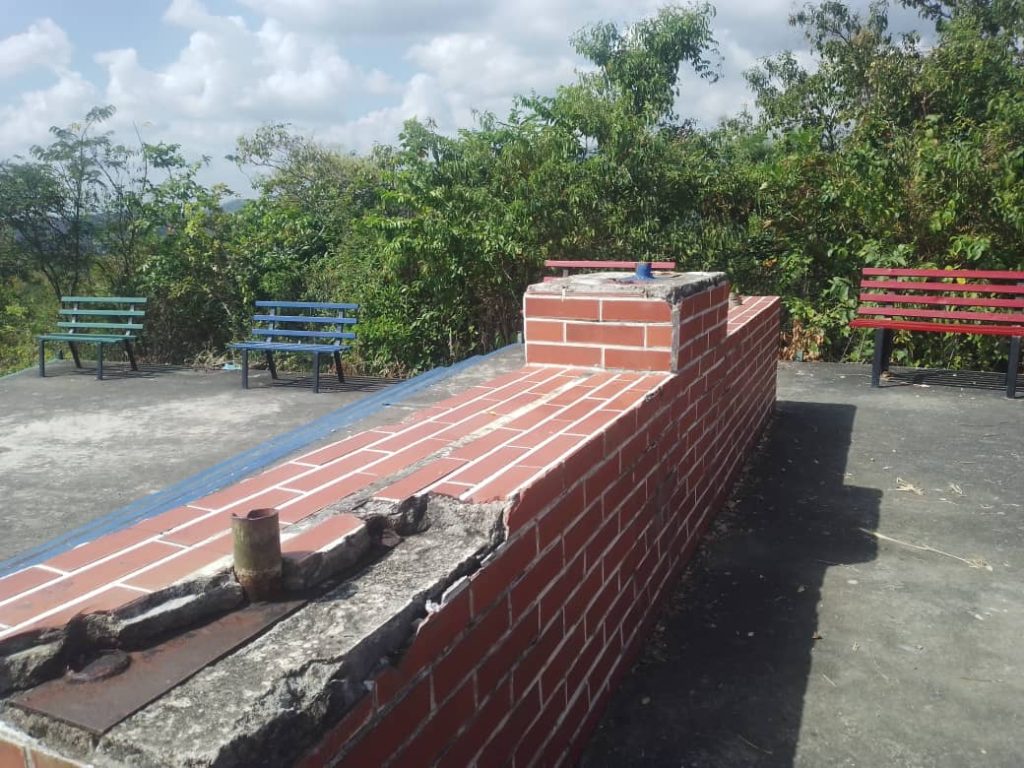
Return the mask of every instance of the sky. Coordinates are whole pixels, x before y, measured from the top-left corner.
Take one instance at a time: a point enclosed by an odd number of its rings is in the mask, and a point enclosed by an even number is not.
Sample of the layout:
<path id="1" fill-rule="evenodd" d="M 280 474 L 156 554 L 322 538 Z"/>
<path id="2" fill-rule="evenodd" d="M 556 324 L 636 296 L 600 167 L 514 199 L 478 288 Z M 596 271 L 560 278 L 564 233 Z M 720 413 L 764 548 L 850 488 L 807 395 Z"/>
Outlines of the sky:
<path id="1" fill-rule="evenodd" d="M 179 143 L 190 158 L 212 157 L 204 182 L 224 181 L 245 196 L 247 182 L 224 156 L 233 150 L 235 139 L 268 122 L 286 122 L 298 132 L 343 151 L 364 152 L 377 143 L 395 143 L 406 118 L 433 119 L 443 132 L 473 125 L 474 111 L 507 112 L 515 94 L 552 93 L 558 85 L 574 81 L 576 69 L 585 66 L 568 43 L 573 32 L 590 23 L 607 20 L 622 26 L 656 12 L 661 0 L 47 0 L 0 0 L 0 159 L 26 153 L 30 145 L 47 143 L 49 127 L 79 121 L 93 106 L 113 104 L 118 112 L 107 125 L 120 140 Z M 721 56 L 719 81 L 714 86 L 684 74 L 677 112 L 708 126 L 752 103 L 742 73 L 767 55 L 805 47 L 799 32 L 786 24 L 793 0 L 717 0 L 714 30 Z M 895 23 L 911 18 L 906 11 L 892 11 Z M 866 8 L 868 0 L 851 0 L 852 7 Z"/>

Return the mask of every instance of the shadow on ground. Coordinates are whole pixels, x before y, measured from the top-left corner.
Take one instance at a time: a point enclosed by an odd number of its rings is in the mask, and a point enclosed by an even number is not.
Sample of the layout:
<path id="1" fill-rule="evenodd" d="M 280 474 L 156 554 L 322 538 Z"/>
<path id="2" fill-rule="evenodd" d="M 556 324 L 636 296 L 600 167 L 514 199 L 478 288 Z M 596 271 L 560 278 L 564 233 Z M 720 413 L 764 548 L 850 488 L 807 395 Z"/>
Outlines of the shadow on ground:
<path id="1" fill-rule="evenodd" d="M 377 377 L 347 375 L 342 383 L 333 375 L 321 374 L 319 385 L 320 393 L 343 392 L 375 392 L 401 380 Z M 307 374 L 283 372 L 278 372 L 278 379 L 272 380 L 268 374 L 256 376 L 254 371 L 250 371 L 250 387 L 263 386 L 282 388 L 313 389 L 313 379 L 312 374 Z"/>
<path id="2" fill-rule="evenodd" d="M 881 381 L 882 388 L 893 386 L 908 386 L 917 385 L 972 389 L 1003 392 L 1006 388 L 1006 374 L 1002 372 L 986 372 L 944 369 L 895 368 L 889 370 L 889 376 Z M 1024 377 L 1018 376 L 1016 392 L 1016 398 L 1024 398 Z"/>
<path id="3" fill-rule="evenodd" d="M 876 540 L 865 532 L 877 529 L 881 492 L 845 483 L 855 406 L 806 402 L 778 402 L 776 417 L 735 499 L 723 513 L 673 594 L 636 669 L 623 681 L 581 763 L 585 768 L 759 766 L 779 768 L 793 766 L 812 658 L 818 638 L 818 609 L 824 577 L 828 567 L 868 562 L 876 557 Z"/>
<path id="4" fill-rule="evenodd" d="M 208 373 L 232 373 L 240 378 L 241 374 L 236 370 L 216 368 L 208 369 L 196 369 L 189 366 L 139 363 L 138 370 L 133 370 L 126 361 L 104 361 L 104 380 L 150 379 L 178 372 L 197 370 Z M 368 393 L 377 391 L 402 380 L 395 378 L 349 375 L 340 383 L 333 372 L 323 371 L 320 378 L 320 393 L 342 392 L 349 393 Z M 279 371 L 277 380 L 272 379 L 268 371 L 254 368 L 249 371 L 249 388 L 268 387 L 282 388 L 313 389 L 313 375 L 307 371 Z M 95 361 L 83 360 L 82 368 L 76 368 L 67 361 L 60 360 L 46 365 L 46 378 L 74 377 L 79 376 L 95 378 L 97 370 Z"/>
<path id="5" fill-rule="evenodd" d="M 142 378 L 149 379 L 176 372 L 191 370 L 186 366 L 138 363 L 138 370 L 133 370 L 127 362 L 104 360 L 103 375 L 104 380 L 121 380 Z M 61 360 L 47 362 L 45 373 L 47 378 L 78 377 L 96 378 L 97 370 L 95 361 L 83 360 L 81 368 L 77 368 L 68 361 Z"/>

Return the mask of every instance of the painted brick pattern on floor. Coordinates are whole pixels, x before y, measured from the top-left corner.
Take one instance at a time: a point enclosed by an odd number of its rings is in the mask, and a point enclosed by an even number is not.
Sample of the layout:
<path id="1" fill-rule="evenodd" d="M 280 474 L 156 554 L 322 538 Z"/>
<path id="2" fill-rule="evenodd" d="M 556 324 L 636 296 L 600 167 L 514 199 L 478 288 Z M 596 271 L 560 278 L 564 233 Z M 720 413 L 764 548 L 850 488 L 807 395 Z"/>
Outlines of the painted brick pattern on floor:
<path id="1" fill-rule="evenodd" d="M 372 490 L 375 497 L 397 501 L 429 490 L 476 502 L 510 496 L 580 447 L 587 434 L 620 417 L 664 381 L 664 376 L 590 371 L 562 367 L 528 366 L 477 386 L 415 414 L 402 423 L 366 431 L 306 453 L 231 486 L 71 550 L 0 580 L 0 638 L 40 627 L 60 626 L 75 614 L 114 609 L 208 568 L 224 567 L 231 552 L 230 521 L 232 513 L 262 507 L 277 507 L 282 524 L 283 549 L 287 557 L 304 555 L 336 542 L 338 525 L 352 532 L 361 525 L 355 517 L 330 518 L 311 528 L 303 523 L 308 517 L 354 493 Z M 301 537 L 301 546 L 290 544 L 291 537 Z M 424 464 L 409 474 L 408 469 L 415 463 Z"/>
<path id="2" fill-rule="evenodd" d="M 729 492 L 774 407 L 780 307 L 777 297 L 752 297 L 727 310 L 722 292 L 697 298 L 680 324 L 688 329 L 677 352 L 684 363 L 678 372 L 614 395 L 603 385 L 595 386 L 592 405 L 570 404 L 579 426 L 619 404 L 625 407 L 605 423 L 577 427 L 583 440 L 570 443 L 571 429 L 558 427 L 533 447 L 537 473 L 524 452 L 509 460 L 501 473 L 484 483 L 472 474 L 460 496 L 485 498 L 488 482 L 514 497 L 506 543 L 423 623 L 404 658 L 380 674 L 361 701 L 299 763 L 304 768 L 362 766 L 460 768 L 471 766 L 574 766 L 614 687 L 633 661 L 656 615 L 656 608 Z M 518 443 L 504 440 L 489 447 L 490 455 L 511 456 L 500 451 Z M 558 444 L 562 448 L 545 454 L 539 446 Z"/>

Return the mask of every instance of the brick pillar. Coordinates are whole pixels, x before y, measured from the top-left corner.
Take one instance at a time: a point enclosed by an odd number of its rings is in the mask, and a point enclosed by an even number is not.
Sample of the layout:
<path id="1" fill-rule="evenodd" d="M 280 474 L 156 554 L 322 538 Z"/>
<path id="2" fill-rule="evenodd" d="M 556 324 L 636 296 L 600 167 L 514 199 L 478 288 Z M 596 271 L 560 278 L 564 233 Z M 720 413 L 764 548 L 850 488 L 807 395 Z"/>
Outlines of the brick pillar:
<path id="1" fill-rule="evenodd" d="M 729 286 L 724 273 L 674 273 L 659 276 L 650 281 L 634 281 L 628 273 L 598 273 L 571 276 L 529 286 L 524 297 L 526 363 L 576 366 L 645 371 L 676 372 L 725 339 Z"/>

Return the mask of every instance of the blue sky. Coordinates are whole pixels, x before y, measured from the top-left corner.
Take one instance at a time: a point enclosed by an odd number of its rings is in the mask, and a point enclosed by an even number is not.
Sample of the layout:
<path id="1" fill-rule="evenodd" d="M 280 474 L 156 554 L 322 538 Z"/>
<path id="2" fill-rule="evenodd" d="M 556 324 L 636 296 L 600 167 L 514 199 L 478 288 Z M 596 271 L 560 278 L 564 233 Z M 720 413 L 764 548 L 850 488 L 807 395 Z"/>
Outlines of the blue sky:
<path id="1" fill-rule="evenodd" d="M 288 122 L 301 132 L 346 151 L 365 151 L 377 142 L 392 143 L 408 117 L 432 118 L 447 132 L 472 125 L 474 110 L 506 111 L 515 93 L 550 92 L 560 83 L 570 82 L 581 63 L 573 54 L 567 38 L 584 24 L 607 19 L 623 25 L 657 10 L 657 0 L 274 0 L 0 0 L 0 158 L 24 152 L 34 143 L 45 143 L 49 125 L 65 125 L 83 116 L 93 105 L 114 104 L 119 112 L 109 126 L 127 141 L 137 128 L 146 140 L 180 143 L 189 155 L 214 158 L 203 180 L 245 184 L 223 156 L 232 150 L 235 138 L 267 122 Z M 722 56 L 722 78 L 714 87 L 685 77 L 679 112 L 709 125 L 750 102 L 741 73 L 767 54 L 802 47 L 801 35 L 786 24 L 792 0 L 718 0 L 715 30 Z M 855 0 L 854 7 L 866 7 L 868 0 Z"/>

